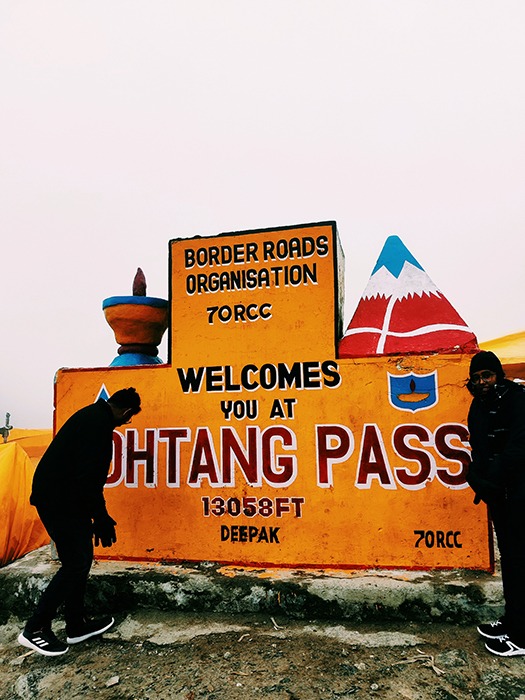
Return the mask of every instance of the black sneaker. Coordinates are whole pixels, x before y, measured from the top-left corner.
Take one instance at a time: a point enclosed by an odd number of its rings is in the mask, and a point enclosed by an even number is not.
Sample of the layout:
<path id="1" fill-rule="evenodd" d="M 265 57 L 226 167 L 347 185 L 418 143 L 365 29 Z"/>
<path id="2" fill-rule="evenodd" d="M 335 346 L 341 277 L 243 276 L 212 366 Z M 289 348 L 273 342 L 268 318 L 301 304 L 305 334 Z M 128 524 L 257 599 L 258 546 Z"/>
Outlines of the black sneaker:
<path id="1" fill-rule="evenodd" d="M 85 620 L 83 624 L 74 628 L 66 628 L 67 634 L 67 642 L 70 644 L 74 644 L 79 643 L 97 635 L 101 635 L 112 627 L 114 623 L 114 618 L 109 616 L 95 620 Z"/>
<path id="2" fill-rule="evenodd" d="M 504 623 L 499 620 L 498 621 L 482 624 L 477 627 L 477 630 L 481 636 L 485 637 L 489 639 L 500 639 L 506 636 L 506 631 Z"/>
<path id="3" fill-rule="evenodd" d="M 525 648 L 522 647 L 511 641 L 508 636 L 501 637 L 503 638 L 489 640 L 485 645 L 487 650 L 496 655 L 504 657 L 517 656 L 525 656 Z"/>
<path id="4" fill-rule="evenodd" d="M 42 629 L 37 631 L 29 632 L 25 630 L 20 633 L 18 637 L 18 642 L 22 645 L 39 653 L 46 656 L 56 656 L 61 655 L 67 652 L 69 647 L 58 639 L 50 629 Z"/>

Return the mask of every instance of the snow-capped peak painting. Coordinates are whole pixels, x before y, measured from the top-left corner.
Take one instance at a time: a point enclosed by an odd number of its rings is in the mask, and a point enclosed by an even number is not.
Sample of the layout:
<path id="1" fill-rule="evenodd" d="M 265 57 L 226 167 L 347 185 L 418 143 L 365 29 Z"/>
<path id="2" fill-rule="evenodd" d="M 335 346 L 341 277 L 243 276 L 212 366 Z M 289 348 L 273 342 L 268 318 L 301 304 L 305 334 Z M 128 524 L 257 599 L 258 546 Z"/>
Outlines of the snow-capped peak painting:
<path id="1" fill-rule="evenodd" d="M 386 241 L 366 288 L 344 336 L 340 342 L 338 352 L 339 358 L 379 355 L 425 353 L 434 352 L 446 353 L 473 352 L 478 348 L 476 337 L 454 308 L 432 281 L 424 269 L 397 236 L 390 236 Z"/>

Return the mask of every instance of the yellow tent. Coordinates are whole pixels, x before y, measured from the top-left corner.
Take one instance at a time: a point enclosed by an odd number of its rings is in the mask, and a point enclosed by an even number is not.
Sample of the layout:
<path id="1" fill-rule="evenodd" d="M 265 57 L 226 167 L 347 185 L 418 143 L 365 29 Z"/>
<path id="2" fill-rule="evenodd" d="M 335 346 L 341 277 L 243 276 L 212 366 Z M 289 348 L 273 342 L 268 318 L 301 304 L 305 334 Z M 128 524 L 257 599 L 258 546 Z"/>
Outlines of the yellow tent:
<path id="1" fill-rule="evenodd" d="M 522 331 L 484 342 L 479 344 L 481 350 L 489 350 L 495 353 L 501 361 L 507 377 L 510 379 L 525 381 L 525 331 Z"/>
<path id="2" fill-rule="evenodd" d="M 28 429 L 20 429 L 14 428 L 9 432 L 8 443 L 15 442 L 19 444 L 30 458 L 35 468 L 40 459 L 50 443 L 54 432 L 50 429 L 46 430 Z"/>
<path id="3" fill-rule="evenodd" d="M 34 507 L 29 504 L 32 480 L 36 465 L 51 438 L 51 431 L 31 431 L 13 430 L 7 443 L 0 443 L 0 566 L 3 566 L 31 551 L 49 543 L 49 538 Z"/>

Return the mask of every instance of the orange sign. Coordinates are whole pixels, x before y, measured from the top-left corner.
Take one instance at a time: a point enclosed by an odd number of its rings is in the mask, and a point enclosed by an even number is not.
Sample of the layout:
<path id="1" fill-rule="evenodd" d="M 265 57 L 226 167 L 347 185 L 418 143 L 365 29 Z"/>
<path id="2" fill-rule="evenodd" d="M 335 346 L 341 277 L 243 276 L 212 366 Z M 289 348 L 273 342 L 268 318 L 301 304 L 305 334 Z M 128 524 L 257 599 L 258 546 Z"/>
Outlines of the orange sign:
<path id="1" fill-rule="evenodd" d="M 334 222 L 315 225 L 170 241 L 171 294 L 170 362 L 166 365 L 59 371 L 56 386 L 57 428 L 77 408 L 125 386 L 135 386 L 142 397 L 143 409 L 130 426 L 115 431 L 113 467 L 106 488 L 107 509 L 118 522 L 118 542 L 109 553 L 113 558 L 149 560 L 207 560 L 243 564 L 315 567 L 491 568 L 486 512 L 474 505 L 463 475 L 470 456 L 465 422 L 470 398 L 463 386 L 470 358 L 462 355 L 401 356 L 338 360 L 336 353 L 341 327 L 343 257 Z"/>

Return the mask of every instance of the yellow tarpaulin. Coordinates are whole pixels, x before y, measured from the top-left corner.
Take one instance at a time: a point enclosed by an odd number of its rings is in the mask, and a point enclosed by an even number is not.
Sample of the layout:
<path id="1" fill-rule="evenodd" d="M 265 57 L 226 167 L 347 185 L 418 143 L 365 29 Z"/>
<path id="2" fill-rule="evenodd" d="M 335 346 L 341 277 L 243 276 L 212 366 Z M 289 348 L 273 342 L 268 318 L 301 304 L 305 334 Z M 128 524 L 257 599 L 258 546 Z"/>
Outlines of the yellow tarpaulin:
<path id="1" fill-rule="evenodd" d="M 53 431 L 50 429 L 23 429 L 15 428 L 10 431 L 8 439 L 8 443 L 16 442 L 22 447 L 31 460 L 35 467 L 47 448 L 51 441 L 53 436 Z"/>
<path id="2" fill-rule="evenodd" d="M 49 543 L 49 538 L 39 518 L 36 510 L 29 502 L 31 487 L 35 464 L 27 453 L 20 445 L 18 441 L 10 441 L 0 445 L 0 566 L 4 566 L 31 551 Z"/>
<path id="3" fill-rule="evenodd" d="M 525 380 L 525 331 L 522 331 L 484 342 L 479 344 L 482 350 L 491 351 L 497 355 L 501 361 L 507 377 L 513 379 Z"/>

